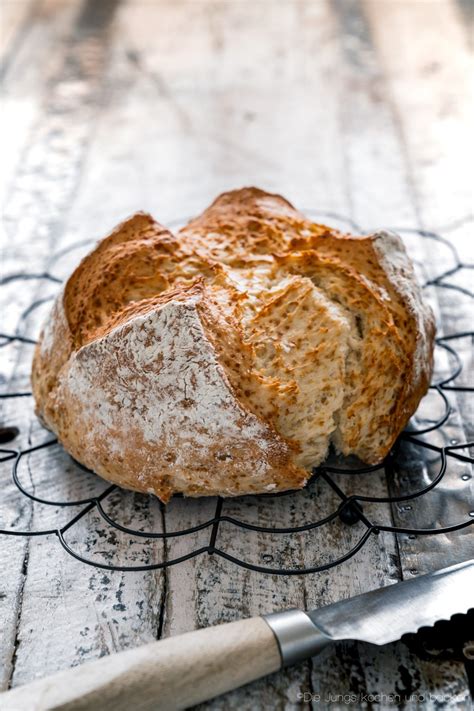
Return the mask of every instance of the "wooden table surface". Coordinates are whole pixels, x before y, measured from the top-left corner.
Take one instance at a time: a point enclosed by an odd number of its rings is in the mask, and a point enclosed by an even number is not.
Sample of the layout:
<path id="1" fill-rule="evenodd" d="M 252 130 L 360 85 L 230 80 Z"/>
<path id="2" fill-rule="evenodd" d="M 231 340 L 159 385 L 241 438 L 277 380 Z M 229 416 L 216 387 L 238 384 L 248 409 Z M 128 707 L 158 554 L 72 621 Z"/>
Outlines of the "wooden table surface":
<path id="1" fill-rule="evenodd" d="M 143 208 L 166 225 L 199 212 L 221 191 L 250 184 L 283 194 L 297 206 L 346 215 L 365 228 L 387 226 L 445 229 L 468 260 L 474 176 L 472 101 L 468 84 L 473 33 L 472 4 L 467 0 L 274 0 L 2 0 L 2 108 L 1 191 L 5 233 L 4 272 L 66 275 L 88 246 L 78 247 L 53 262 L 52 255 L 76 243 L 99 238 L 127 215 Z M 251 572 L 208 554 L 163 571 L 130 573 L 102 571 L 79 563 L 62 550 L 55 535 L 35 538 L 0 537 L 0 689 L 4 689 L 107 654 L 202 626 L 287 607 L 322 605 L 439 567 L 448 555 L 456 559 L 459 534 L 443 537 L 444 549 L 434 547 L 423 557 L 409 537 L 385 534 L 372 538 L 357 555 L 335 569 L 309 576 L 279 577 Z M 468 708 L 467 670 L 461 662 L 420 660 L 401 642 L 381 649 L 349 642 L 330 649 L 309 663 L 281 672 L 205 705 L 208 709 L 392 708 L 397 704 L 404 708 Z M 94 476 L 79 473 L 57 447 L 53 454 L 41 450 L 24 463 L 21 475 L 30 487 L 57 499 L 87 494 L 104 484 Z M 170 530 L 213 516 L 215 501 L 174 501 L 165 509 L 127 493 L 110 504 L 121 521 Z M 10 482 L 10 463 L 0 466 L 0 527 L 21 530 L 56 526 L 70 510 L 31 504 Z M 328 528 L 323 542 L 311 537 L 275 543 L 277 560 L 300 566 L 349 548 L 353 529 Z M 2 331 L 12 333 L 24 308 L 57 292 L 58 284 L 46 278 L 11 281 L 1 290 Z M 99 554 L 118 563 L 143 557 L 143 542 L 99 530 L 92 519 L 74 534 L 74 544 L 88 551 L 100 546 Z M 24 447 L 49 439 L 33 416 L 31 397 L 4 400 L 3 422 L 21 429 L 12 446 Z M 450 289 L 430 290 L 444 333 L 470 329 L 468 299 Z M 2 388 L 27 392 L 32 346 L 16 342 L 3 351 Z M 269 510 L 245 501 L 225 503 L 227 514 L 294 525 L 302 514 L 281 498 Z M 257 558 L 264 547 L 260 535 L 248 537 L 223 526 L 220 544 L 235 554 Z M 174 557 L 204 543 L 202 531 L 187 540 L 155 541 L 147 551 L 153 560 Z M 452 393 L 453 415 L 449 424 L 452 441 L 465 441 L 470 423 L 466 396 Z M 416 248 L 429 277 L 448 261 L 439 245 L 421 240 Z M 34 336 L 45 310 L 41 304 L 21 325 Z M 307 500 L 317 516 L 333 504 L 329 493 Z M 386 494 L 388 484 L 381 478 L 372 483 L 372 493 Z M 400 520 L 404 512 L 386 509 L 385 520 Z M 468 273 L 452 277 L 468 289 Z M 458 342 L 463 359 L 469 344 Z M 468 384 L 469 367 L 458 381 Z"/>

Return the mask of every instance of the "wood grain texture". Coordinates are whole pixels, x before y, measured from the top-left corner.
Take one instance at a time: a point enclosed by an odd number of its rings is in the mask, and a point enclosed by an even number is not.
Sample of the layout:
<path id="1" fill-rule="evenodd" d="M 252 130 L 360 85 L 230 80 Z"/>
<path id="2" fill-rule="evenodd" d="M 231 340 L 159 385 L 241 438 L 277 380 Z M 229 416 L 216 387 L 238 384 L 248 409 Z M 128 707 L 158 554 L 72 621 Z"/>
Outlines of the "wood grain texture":
<path id="1" fill-rule="evenodd" d="M 51 252 L 79 241 L 97 239 L 131 212 L 144 208 L 165 224 L 198 212 L 221 191 L 250 183 L 282 193 L 297 205 L 345 214 L 366 227 L 441 227 L 461 219 L 461 226 L 450 232 L 466 261 L 473 178 L 469 149 L 469 95 L 464 85 L 469 53 L 465 17 L 454 0 L 412 3 L 329 0 L 282 1 L 269 10 L 269 2 L 208 1 L 104 2 L 105 10 L 95 15 L 92 2 L 77 6 L 62 0 L 39 2 L 21 42 L 8 40 L 9 59 L 5 74 L 7 116 L 11 127 L 1 185 L 5 201 L 4 223 L 9 240 L 4 273 L 49 271 L 63 278 L 88 247 L 84 246 L 51 264 Z M 293 606 L 318 606 L 410 576 L 410 570 L 438 567 L 436 551 L 420 560 L 420 541 L 382 533 L 339 569 L 303 578 L 268 576 L 244 570 L 217 556 L 206 554 L 160 573 L 110 573 L 85 567 L 62 552 L 54 536 L 30 541 L 2 536 L 0 616 L 0 688 L 20 685 L 35 678 L 150 641 L 216 623 Z M 464 708 L 469 694 L 463 664 L 419 662 L 402 643 L 378 651 L 361 644 L 344 644 L 327 650 L 310 663 L 278 673 L 204 705 L 205 709 L 329 708 L 329 694 L 449 694 L 449 708 Z M 223 523 L 216 545 L 238 557 L 267 565 L 308 565 L 350 548 L 361 531 L 334 523 L 326 531 L 289 537 L 248 534 Z M 210 529 L 152 544 L 115 535 L 94 517 L 70 534 L 75 548 L 103 562 L 170 559 L 209 544 Z M 213 517 L 217 501 L 173 501 L 164 511 L 155 503 L 119 493 L 110 501 L 110 513 L 123 523 L 157 531 L 178 529 Z M 102 488 L 104 482 L 80 473 L 56 447 L 54 455 L 38 452 L 22 463 L 21 477 L 49 494 L 79 496 Z M 244 520 L 295 525 L 335 505 L 335 496 L 320 482 L 297 509 L 285 499 L 227 501 L 223 512 Z M 8 463 L 1 465 L 3 527 L 48 527 L 62 513 L 25 502 L 8 482 Z M 32 300 L 55 294 L 57 284 L 43 281 L 13 282 L 0 296 L 8 307 L 1 328 L 11 333 L 20 314 Z M 447 333 L 468 328 L 470 303 L 452 291 L 427 289 Z M 36 422 L 28 398 L 4 403 L 4 423 L 19 425 L 21 446 L 49 438 Z M 1 373 L 12 388 L 28 390 L 29 346 L 10 346 Z M 407 235 L 407 244 L 432 275 L 449 255 Z M 468 399 L 454 397 L 448 438 L 462 440 Z M 418 513 L 378 506 L 367 510 L 381 522 L 417 520 Z M 388 485 L 380 476 L 362 482 L 371 494 L 386 495 Z M 45 313 L 45 304 L 22 324 L 34 333 L 36 316 Z M 469 379 L 468 342 L 460 347 Z M 24 22 L 17 7 L 15 30 Z M 381 700 L 372 702 L 373 709 L 387 708 Z"/>

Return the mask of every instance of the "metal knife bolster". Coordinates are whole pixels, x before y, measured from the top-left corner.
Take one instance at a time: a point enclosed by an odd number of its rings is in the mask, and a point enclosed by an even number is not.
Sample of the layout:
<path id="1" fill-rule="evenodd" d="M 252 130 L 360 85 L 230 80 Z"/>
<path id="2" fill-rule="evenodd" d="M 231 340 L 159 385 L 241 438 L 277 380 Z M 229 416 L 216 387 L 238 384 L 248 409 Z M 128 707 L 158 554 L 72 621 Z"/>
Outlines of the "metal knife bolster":
<path id="1" fill-rule="evenodd" d="M 278 643 L 282 661 L 282 667 L 289 666 L 297 663 L 317 654 L 333 640 L 321 631 L 306 613 L 298 609 L 291 609 L 282 612 L 278 612 L 263 616 L 263 618 L 272 630 Z"/>

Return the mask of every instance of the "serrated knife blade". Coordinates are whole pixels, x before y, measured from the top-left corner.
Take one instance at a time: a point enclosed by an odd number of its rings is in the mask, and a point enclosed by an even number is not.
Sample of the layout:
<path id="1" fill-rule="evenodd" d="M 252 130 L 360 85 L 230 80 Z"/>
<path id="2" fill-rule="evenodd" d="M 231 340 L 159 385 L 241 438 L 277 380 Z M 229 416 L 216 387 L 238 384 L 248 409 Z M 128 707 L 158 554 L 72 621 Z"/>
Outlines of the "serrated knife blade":
<path id="1" fill-rule="evenodd" d="M 467 613 L 470 608 L 474 608 L 474 559 L 438 571 L 354 597 L 305 613 L 300 610 L 291 610 L 264 617 L 277 637 L 284 665 L 289 665 L 315 654 L 330 642 L 344 640 L 356 640 L 381 645 L 397 640 L 407 633 L 415 633 L 422 627 L 431 626 L 440 620 L 449 620 L 454 614 Z"/>
<path id="2" fill-rule="evenodd" d="M 422 626 L 430 626 L 440 620 L 451 618 L 453 614 L 467 612 L 470 607 L 474 607 L 474 560 L 454 566 L 345 600 L 310 612 L 309 616 L 322 632 L 335 641 L 350 638 L 381 645 L 397 640 L 405 634 L 417 632 Z"/>

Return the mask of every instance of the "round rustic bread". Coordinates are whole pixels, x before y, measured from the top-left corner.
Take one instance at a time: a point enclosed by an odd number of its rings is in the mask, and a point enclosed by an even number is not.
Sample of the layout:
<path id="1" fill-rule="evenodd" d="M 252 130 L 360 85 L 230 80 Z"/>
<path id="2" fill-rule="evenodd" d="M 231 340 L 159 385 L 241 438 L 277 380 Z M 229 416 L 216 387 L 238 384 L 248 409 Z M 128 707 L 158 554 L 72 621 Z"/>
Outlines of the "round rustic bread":
<path id="1" fill-rule="evenodd" d="M 37 345 L 31 376 L 38 415 L 74 458 L 107 479 L 132 490 L 154 493 L 165 503 L 173 494 L 230 496 L 302 488 L 312 467 L 324 461 L 331 443 L 336 451 L 373 465 L 385 457 L 429 386 L 433 360 L 434 318 L 425 303 L 400 237 L 387 232 L 355 237 L 312 222 L 280 196 L 249 188 L 223 194 L 201 215 L 175 235 L 141 212 L 117 227 L 79 264 L 57 299 Z"/>

